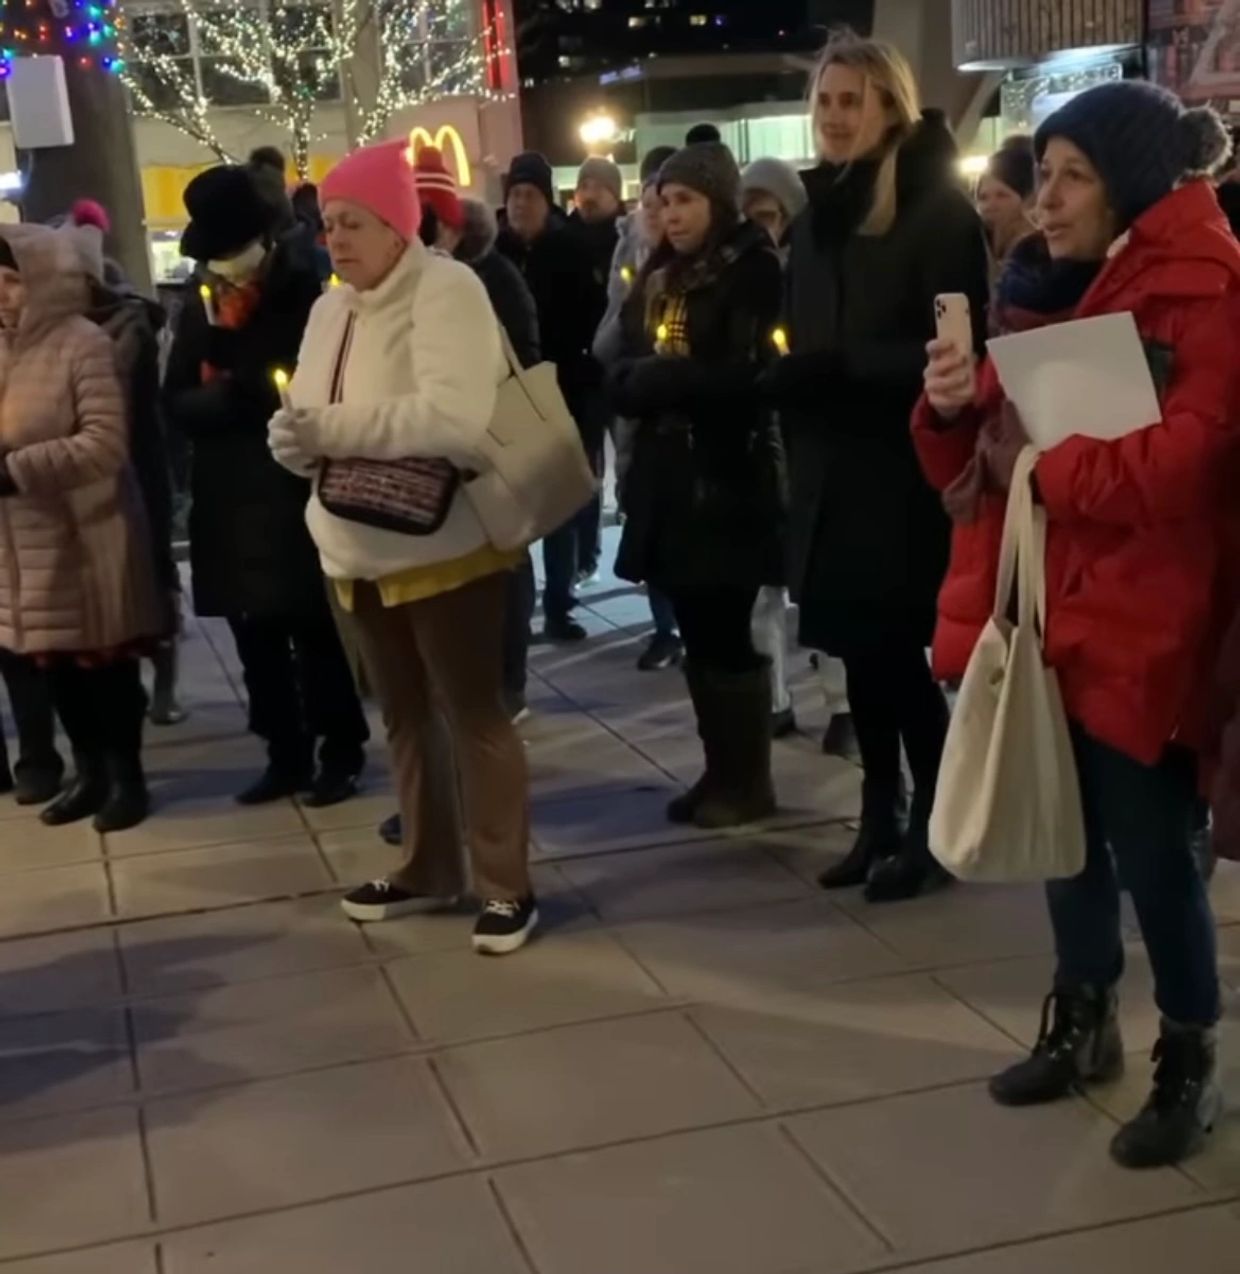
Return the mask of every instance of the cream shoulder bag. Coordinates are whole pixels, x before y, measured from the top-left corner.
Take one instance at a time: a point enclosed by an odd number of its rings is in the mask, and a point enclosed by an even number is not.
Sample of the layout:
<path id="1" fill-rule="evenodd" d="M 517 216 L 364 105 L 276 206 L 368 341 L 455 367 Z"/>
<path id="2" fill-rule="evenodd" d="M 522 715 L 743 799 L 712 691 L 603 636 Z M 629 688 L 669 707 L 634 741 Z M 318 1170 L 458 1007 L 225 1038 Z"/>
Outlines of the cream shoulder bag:
<path id="1" fill-rule="evenodd" d="M 596 491 L 596 482 L 582 446 L 579 431 L 560 390 L 555 365 L 545 361 L 528 370 L 522 367 L 501 324 L 500 335 L 510 374 L 499 387 L 495 412 L 480 446 L 478 473 L 466 481 L 463 490 L 493 547 L 504 551 L 522 548 L 561 527 L 586 504 Z"/>
<path id="2" fill-rule="evenodd" d="M 1038 453 L 1031 446 L 1022 452 L 1014 470 L 1005 518 L 994 607 L 967 666 L 947 736 L 930 826 L 931 851 L 944 867 L 961 880 L 1014 883 L 1070 878 L 1084 870 L 1086 848 L 1078 775 L 1056 673 L 1044 664 L 1043 649 L 1046 616 L 1045 513 L 1034 505 L 1030 484 Z M 1015 625 L 1008 618 L 1013 585 L 1017 588 Z"/>

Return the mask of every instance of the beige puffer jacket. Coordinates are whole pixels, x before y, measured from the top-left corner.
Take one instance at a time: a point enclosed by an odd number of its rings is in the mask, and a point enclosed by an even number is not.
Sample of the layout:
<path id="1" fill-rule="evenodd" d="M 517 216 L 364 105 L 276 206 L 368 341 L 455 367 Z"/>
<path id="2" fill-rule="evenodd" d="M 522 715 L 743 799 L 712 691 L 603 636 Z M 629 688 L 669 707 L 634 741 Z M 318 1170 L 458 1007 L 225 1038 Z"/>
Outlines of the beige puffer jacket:
<path id="1" fill-rule="evenodd" d="M 27 303 L 17 330 L 0 333 L 0 444 L 17 494 L 0 497 L 0 647 L 25 654 L 105 651 L 160 632 L 161 620 L 144 509 L 127 456 L 127 427 L 110 338 L 83 315 L 87 299 L 86 281 L 69 234 L 24 224 L 0 229 L 11 246 L 26 288 Z"/>

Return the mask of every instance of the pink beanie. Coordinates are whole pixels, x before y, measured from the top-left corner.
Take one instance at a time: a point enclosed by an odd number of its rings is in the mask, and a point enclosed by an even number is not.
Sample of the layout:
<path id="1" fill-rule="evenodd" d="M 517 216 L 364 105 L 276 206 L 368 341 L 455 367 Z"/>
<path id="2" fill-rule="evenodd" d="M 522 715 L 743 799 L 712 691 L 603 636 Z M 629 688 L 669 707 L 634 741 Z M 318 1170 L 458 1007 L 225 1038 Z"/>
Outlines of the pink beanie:
<path id="1" fill-rule="evenodd" d="M 408 158 L 408 142 L 401 140 L 386 142 L 361 148 L 348 155 L 324 178 L 319 188 L 320 207 L 325 209 L 331 200 L 346 200 L 366 208 L 385 222 L 407 242 L 411 242 L 417 235 L 421 219 L 421 211 L 414 170 Z"/>

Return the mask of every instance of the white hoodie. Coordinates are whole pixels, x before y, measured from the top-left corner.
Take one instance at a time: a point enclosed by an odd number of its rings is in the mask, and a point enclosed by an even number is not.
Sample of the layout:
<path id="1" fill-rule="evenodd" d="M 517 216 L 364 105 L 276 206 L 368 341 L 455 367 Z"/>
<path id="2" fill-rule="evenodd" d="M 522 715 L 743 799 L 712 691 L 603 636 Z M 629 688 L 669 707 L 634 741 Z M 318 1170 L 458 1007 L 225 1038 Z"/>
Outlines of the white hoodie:
<path id="1" fill-rule="evenodd" d="M 311 409 L 313 425 L 302 443 L 307 453 L 334 459 L 446 458 L 463 470 L 480 466 L 478 446 L 493 416 L 497 387 L 508 375 L 495 317 L 483 286 L 471 268 L 429 250 L 416 240 L 380 287 L 362 293 L 345 284 L 328 290 L 312 309 L 289 392 L 294 409 Z M 400 534 L 338 518 L 322 507 L 315 489 L 307 506 L 307 523 L 328 578 L 371 580 L 464 557 L 487 545 L 486 536 L 467 499 L 458 492 L 444 526 L 430 536 Z M 332 377 L 351 313 L 356 316 L 339 404 L 330 404 Z"/>

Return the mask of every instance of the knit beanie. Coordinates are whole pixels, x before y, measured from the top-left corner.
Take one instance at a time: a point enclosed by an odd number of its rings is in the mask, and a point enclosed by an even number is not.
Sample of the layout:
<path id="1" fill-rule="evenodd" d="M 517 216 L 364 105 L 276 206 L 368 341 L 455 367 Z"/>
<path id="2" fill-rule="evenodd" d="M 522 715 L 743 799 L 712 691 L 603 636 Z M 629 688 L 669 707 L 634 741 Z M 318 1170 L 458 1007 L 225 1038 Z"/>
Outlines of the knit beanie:
<path id="1" fill-rule="evenodd" d="M 741 173 L 741 184 L 742 196 L 760 191 L 775 198 L 781 206 L 789 220 L 795 219 L 808 203 L 808 197 L 799 172 L 785 161 L 775 158 L 760 158 L 749 164 Z"/>
<path id="2" fill-rule="evenodd" d="M 714 143 L 722 142 L 722 136 L 718 127 L 712 123 L 702 122 L 691 127 L 686 134 L 685 141 L 686 146 Z"/>
<path id="3" fill-rule="evenodd" d="M 425 146 L 418 151 L 414 169 L 417 191 L 422 206 L 434 209 L 439 221 L 455 230 L 460 230 L 464 217 L 457 182 L 448 170 L 442 153 L 437 147 Z"/>
<path id="4" fill-rule="evenodd" d="M 676 148 L 671 146 L 657 146 L 648 151 L 641 161 L 640 170 L 640 180 L 643 191 L 649 184 L 657 180 L 662 166 L 670 157 L 676 153 Z"/>
<path id="5" fill-rule="evenodd" d="M 989 158 L 985 175 L 1006 186 L 1020 197 L 1023 202 L 1032 198 L 1036 184 L 1037 161 L 1034 154 L 1032 139 L 1022 136 L 1016 136 L 1006 140 L 998 151 Z"/>
<path id="6" fill-rule="evenodd" d="M 524 152 L 514 157 L 511 163 L 505 185 L 506 194 L 518 185 L 531 185 L 544 195 L 549 205 L 554 207 L 556 203 L 552 167 L 544 156 L 537 152 Z"/>
<path id="7" fill-rule="evenodd" d="M 623 202 L 623 178 L 620 168 L 611 160 L 601 156 L 589 156 L 580 168 L 577 179 L 578 190 L 586 179 L 596 180 L 612 193 L 618 201 Z"/>
<path id="8" fill-rule="evenodd" d="M 741 185 L 741 175 L 735 159 L 728 147 L 720 142 L 700 142 L 686 147 L 674 153 L 661 167 L 658 178 L 658 186 L 661 191 L 667 184 L 679 184 L 702 194 L 712 201 L 726 207 L 739 208 Z"/>
<path id="9" fill-rule="evenodd" d="M 406 140 L 399 140 L 363 147 L 346 156 L 323 180 L 319 189 L 320 206 L 325 210 L 332 200 L 346 200 L 366 208 L 382 220 L 407 242 L 412 242 L 417 236 L 421 213 L 417 187 Z"/>
<path id="10" fill-rule="evenodd" d="M 1123 230 L 1172 191 L 1183 179 L 1211 175 L 1226 159 L 1231 149 L 1227 131 L 1218 114 L 1206 106 L 1186 110 L 1176 96 L 1158 86 L 1142 81 L 1122 81 L 1096 87 L 1077 96 L 1045 120 L 1035 135 L 1035 153 L 1040 163 L 1050 138 L 1063 137 L 1078 147 L 1096 168 L 1105 186 L 1111 206 Z"/>

